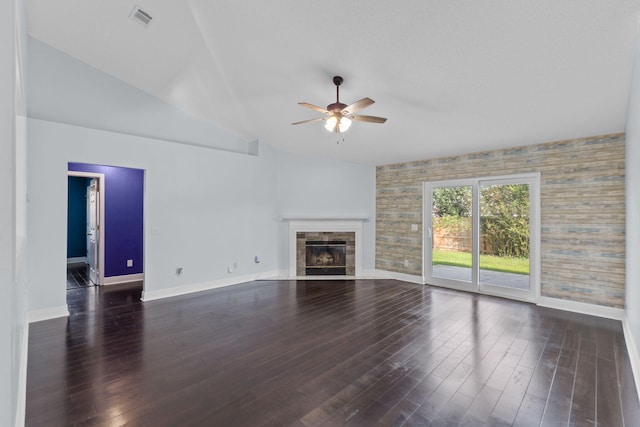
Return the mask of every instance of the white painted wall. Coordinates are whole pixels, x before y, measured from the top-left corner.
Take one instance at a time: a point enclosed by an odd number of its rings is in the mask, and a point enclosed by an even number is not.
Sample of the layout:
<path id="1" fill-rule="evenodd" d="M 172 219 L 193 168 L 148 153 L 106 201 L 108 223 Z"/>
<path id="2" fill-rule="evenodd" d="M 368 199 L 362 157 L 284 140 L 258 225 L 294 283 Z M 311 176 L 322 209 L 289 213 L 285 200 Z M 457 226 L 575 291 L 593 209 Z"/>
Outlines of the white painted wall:
<path id="1" fill-rule="evenodd" d="M 31 37 L 30 42 L 28 75 L 30 84 L 28 94 L 30 141 L 28 156 L 30 202 L 28 210 L 29 225 L 32 229 L 28 262 L 33 286 L 29 295 L 29 309 L 36 317 L 64 313 L 66 265 L 62 260 L 66 244 L 62 236 L 65 230 L 66 208 L 61 207 L 66 197 L 66 169 L 69 161 L 132 167 L 146 170 L 145 227 L 145 292 L 197 284 L 277 269 L 278 253 L 272 248 L 276 241 L 276 155 L 267 147 L 262 147 L 260 156 L 247 156 L 251 146 L 234 135 L 166 104 L 162 101 L 105 74 Z M 261 264 L 253 263 L 254 255 L 261 255 Z M 232 273 L 228 273 L 228 265 L 239 264 Z M 177 267 L 183 268 L 183 274 L 178 278 L 175 273 Z"/>
<path id="2" fill-rule="evenodd" d="M 214 125 L 170 106 L 159 99 L 152 96 L 79 61 L 72 57 L 33 38 L 29 38 L 29 66 L 27 72 L 29 87 L 28 95 L 29 117 L 103 130 L 212 147 L 237 152 L 248 153 L 249 145 L 241 138 Z"/>
<path id="3" fill-rule="evenodd" d="M 278 209 L 284 217 L 317 218 L 367 218 L 363 225 L 363 270 L 373 270 L 375 265 L 375 167 L 334 160 L 318 158 L 283 152 L 278 153 Z M 282 262 L 279 268 L 287 270 L 287 248 L 288 224 L 283 221 L 280 227 Z"/>
<path id="4" fill-rule="evenodd" d="M 29 119 L 29 140 L 28 163 L 29 195 L 28 221 L 29 231 L 30 312 L 65 305 L 66 251 L 66 221 L 67 163 L 71 161 L 145 169 L 145 292 L 209 282 L 214 280 L 256 274 L 277 269 L 278 255 L 274 248 L 277 240 L 276 183 L 276 154 L 267 147 L 262 147 L 260 157 L 234 153 L 33 119 Z M 238 263 L 238 269 L 228 274 L 227 266 Z M 255 254 L 261 254 L 262 262 L 256 265 L 253 261 Z M 183 274 L 179 277 L 174 273 L 177 267 L 183 267 Z"/>
<path id="5" fill-rule="evenodd" d="M 636 381 L 640 378 L 639 366 L 640 348 L 640 216 L 640 169 L 640 118 L 640 38 L 637 43 L 635 62 L 627 116 L 626 133 L 626 180 L 625 184 L 626 198 L 626 267 L 625 290 L 625 311 L 628 327 L 627 331 L 633 337 L 631 342 L 627 338 L 627 343 L 635 347 L 629 349 L 631 356 L 636 358 Z"/>
<path id="6" fill-rule="evenodd" d="M 0 49 L 2 53 L 0 57 L 0 201 L 0 270 L 0 378 L 12 378 L 14 367 L 12 362 L 14 353 L 12 333 L 17 317 L 12 308 L 13 290 L 15 285 L 13 260 L 15 255 L 13 234 L 14 210 L 14 194 L 15 172 L 13 157 L 15 112 L 13 99 L 14 81 L 13 75 L 14 67 L 14 2 L 0 2 Z M 12 381 L 0 381 L 0 425 L 8 426 L 12 424 L 14 410 L 11 405 L 16 388 Z"/>
<path id="7" fill-rule="evenodd" d="M 23 79 L 21 68 L 26 28 L 25 3 L 20 0 L 0 2 L 0 88 L 0 201 L 0 285 L 0 425 L 5 426 L 23 425 L 24 405 L 24 392 L 26 385 L 26 285 L 24 254 L 26 245 L 25 190 L 25 155 L 26 135 L 24 131 L 24 105 Z"/>

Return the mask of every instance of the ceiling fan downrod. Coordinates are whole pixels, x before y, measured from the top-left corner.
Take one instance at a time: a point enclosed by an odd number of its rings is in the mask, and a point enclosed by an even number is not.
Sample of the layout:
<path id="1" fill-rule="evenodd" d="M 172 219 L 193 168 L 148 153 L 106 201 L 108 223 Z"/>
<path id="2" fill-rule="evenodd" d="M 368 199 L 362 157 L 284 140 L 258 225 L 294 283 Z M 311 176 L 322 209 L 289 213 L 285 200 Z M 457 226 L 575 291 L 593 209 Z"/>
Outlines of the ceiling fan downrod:
<path id="1" fill-rule="evenodd" d="M 327 110 L 337 115 L 338 113 L 346 107 L 346 104 L 341 103 L 339 100 L 339 88 L 340 86 L 343 82 L 343 78 L 340 76 L 334 76 L 333 78 L 333 82 L 336 86 L 336 102 L 331 104 L 327 106 Z"/>
<path id="2" fill-rule="evenodd" d="M 333 82 L 336 86 L 336 103 L 339 103 L 339 87 L 343 82 L 343 78 L 340 76 L 334 76 L 333 78 Z"/>

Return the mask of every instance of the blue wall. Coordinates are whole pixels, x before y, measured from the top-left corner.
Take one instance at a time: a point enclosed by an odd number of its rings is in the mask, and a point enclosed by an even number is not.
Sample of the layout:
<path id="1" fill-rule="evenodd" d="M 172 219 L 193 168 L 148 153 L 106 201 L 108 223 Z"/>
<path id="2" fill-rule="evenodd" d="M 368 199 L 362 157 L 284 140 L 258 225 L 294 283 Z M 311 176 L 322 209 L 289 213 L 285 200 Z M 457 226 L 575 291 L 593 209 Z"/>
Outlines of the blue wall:
<path id="1" fill-rule="evenodd" d="M 86 189 L 89 184 L 90 180 L 86 178 L 71 176 L 68 179 L 68 204 L 67 227 L 67 258 L 82 257 L 86 257 L 86 208 Z"/>
<path id="2" fill-rule="evenodd" d="M 144 171 L 137 169 L 69 162 L 68 171 L 102 173 L 105 177 L 105 222 L 104 226 L 105 236 L 105 261 L 104 276 L 109 277 L 141 273 L 143 272 L 143 208 L 144 186 Z M 133 267 L 127 267 L 125 262 L 129 259 L 133 259 Z"/>

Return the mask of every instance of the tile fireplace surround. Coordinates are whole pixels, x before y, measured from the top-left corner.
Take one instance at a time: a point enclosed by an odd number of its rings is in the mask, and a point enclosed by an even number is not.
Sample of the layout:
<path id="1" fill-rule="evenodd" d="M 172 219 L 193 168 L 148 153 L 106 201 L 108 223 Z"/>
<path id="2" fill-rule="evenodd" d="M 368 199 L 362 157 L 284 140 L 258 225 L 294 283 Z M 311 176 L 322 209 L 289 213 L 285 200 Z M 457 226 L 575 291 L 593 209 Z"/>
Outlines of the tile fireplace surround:
<path id="1" fill-rule="evenodd" d="M 338 256 L 341 252 L 344 254 L 344 267 L 337 266 L 345 270 L 342 274 L 334 274 L 334 275 L 355 277 L 355 232 L 319 232 L 316 231 L 312 232 L 297 232 L 296 251 L 296 276 L 322 275 L 318 273 L 312 275 L 307 269 L 318 265 L 308 266 L 307 261 L 308 244 L 321 247 L 317 249 L 321 252 L 332 245 L 338 244 L 338 248 L 342 247 L 342 249 L 337 249 Z M 331 257 L 334 253 L 328 252 Z M 312 254 L 314 249 L 311 249 Z M 340 262 L 340 257 L 337 261 Z"/>
<path id="2" fill-rule="evenodd" d="M 297 270 L 298 259 L 297 241 L 298 233 L 348 233 L 354 233 L 355 237 L 355 254 L 354 259 L 355 263 L 355 277 L 362 277 L 363 254 L 362 247 L 362 234 L 364 218 L 348 219 L 313 219 L 291 218 L 285 218 L 289 225 L 288 244 L 289 255 L 288 268 L 288 274 L 290 278 L 303 277 L 309 279 L 324 279 L 328 278 L 341 279 L 354 276 L 299 276 Z"/>

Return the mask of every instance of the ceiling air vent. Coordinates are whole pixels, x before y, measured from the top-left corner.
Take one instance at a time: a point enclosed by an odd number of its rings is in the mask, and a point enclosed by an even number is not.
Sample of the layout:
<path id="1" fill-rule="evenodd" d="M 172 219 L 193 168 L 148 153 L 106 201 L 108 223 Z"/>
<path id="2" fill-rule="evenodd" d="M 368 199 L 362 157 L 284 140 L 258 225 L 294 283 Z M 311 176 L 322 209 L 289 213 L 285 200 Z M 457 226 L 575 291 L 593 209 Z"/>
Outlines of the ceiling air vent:
<path id="1" fill-rule="evenodd" d="M 129 16 L 131 19 L 146 27 L 151 23 L 152 17 L 148 12 L 146 12 L 136 5 L 131 12 Z"/>

